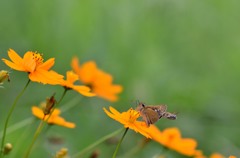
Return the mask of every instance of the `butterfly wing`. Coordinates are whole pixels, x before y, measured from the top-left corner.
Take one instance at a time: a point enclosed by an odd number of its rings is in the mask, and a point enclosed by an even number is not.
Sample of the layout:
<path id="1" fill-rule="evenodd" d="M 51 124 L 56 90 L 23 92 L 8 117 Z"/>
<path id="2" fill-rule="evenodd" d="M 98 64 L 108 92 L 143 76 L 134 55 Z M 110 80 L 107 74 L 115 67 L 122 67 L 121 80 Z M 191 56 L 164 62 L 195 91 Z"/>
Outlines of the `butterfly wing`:
<path id="1" fill-rule="evenodd" d="M 148 108 L 150 108 L 157 112 L 158 116 L 158 119 L 160 119 L 164 114 L 167 110 L 167 106 L 165 105 L 158 105 L 154 106 L 148 106 Z"/>
<path id="2" fill-rule="evenodd" d="M 154 110 L 150 108 L 146 107 L 142 112 L 144 114 L 141 115 L 144 121 L 146 122 L 147 126 L 150 126 L 148 125 L 153 124 L 158 121 L 159 117 L 158 118 L 158 113 Z"/>

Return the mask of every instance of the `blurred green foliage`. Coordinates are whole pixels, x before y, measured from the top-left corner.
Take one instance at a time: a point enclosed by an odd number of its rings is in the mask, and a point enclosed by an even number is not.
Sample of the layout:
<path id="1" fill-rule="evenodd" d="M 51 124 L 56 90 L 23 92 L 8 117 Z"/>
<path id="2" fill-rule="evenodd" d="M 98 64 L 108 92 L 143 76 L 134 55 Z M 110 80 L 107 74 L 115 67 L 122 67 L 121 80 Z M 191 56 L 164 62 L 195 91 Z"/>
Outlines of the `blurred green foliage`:
<path id="1" fill-rule="evenodd" d="M 207 155 L 213 152 L 219 152 L 227 156 L 231 154 L 240 156 L 239 148 L 240 144 L 239 137 L 240 130 L 239 125 L 240 101 L 240 75 L 239 71 L 240 65 L 240 20 L 240 2 L 236 0 L 214 0 L 210 1 L 206 0 L 197 1 L 187 0 L 119 0 L 115 1 L 105 0 L 101 1 L 87 0 L 42 0 L 38 1 L 24 0 L 1 0 L 0 5 L 0 50 L 1 58 L 7 58 L 7 51 L 10 47 L 22 55 L 28 50 L 37 51 L 44 54 L 44 58 L 56 57 L 56 62 L 53 70 L 63 74 L 70 69 L 70 62 L 73 56 L 79 56 L 80 62 L 95 60 L 100 68 L 114 76 L 114 83 L 123 85 L 124 89 L 118 102 L 112 104 L 97 98 L 81 99 L 80 104 L 62 114 L 67 120 L 76 122 L 77 128 L 72 130 L 54 126 L 40 139 L 38 144 L 32 153 L 32 157 L 41 157 L 52 154 L 62 146 L 69 148 L 71 154 L 75 153 L 105 135 L 121 127 L 121 125 L 107 117 L 103 112 L 102 107 L 114 106 L 120 111 L 124 111 L 131 107 L 135 107 L 135 100 L 139 99 L 147 104 L 167 104 L 170 111 L 179 113 L 177 121 L 161 120 L 156 123 L 160 129 L 176 126 L 181 130 L 184 137 L 195 138 L 198 142 L 198 148 L 203 150 Z M 60 87 L 32 83 L 18 104 L 10 124 L 31 117 L 30 107 L 39 103 L 54 92 L 57 92 L 57 97 L 61 96 L 62 88 Z M 5 88 L 0 90 L 0 118 L 1 130 L 12 101 L 27 81 L 27 75 L 11 70 L 11 82 L 4 84 Z M 13 142 L 15 147 L 25 151 L 24 147 L 28 145 L 37 126 L 36 122 L 35 124 L 7 135 L 7 140 Z M 126 153 L 138 143 L 142 136 L 131 131 L 127 135 L 120 150 L 119 155 Z M 141 151 L 135 156 L 140 157 L 151 157 L 162 152 L 162 146 L 152 141 Z M 110 157 L 116 145 L 105 144 L 98 146 L 101 158 Z M 55 136 L 64 139 L 64 143 L 58 146 L 48 143 L 46 138 Z M 69 104 L 74 97 L 82 97 L 75 92 L 69 92 L 63 102 L 63 106 Z M 28 135 L 16 142 L 25 130 L 29 131 Z M 0 68 L 10 70 L 1 61 Z M 174 157 L 181 156 L 173 152 Z"/>

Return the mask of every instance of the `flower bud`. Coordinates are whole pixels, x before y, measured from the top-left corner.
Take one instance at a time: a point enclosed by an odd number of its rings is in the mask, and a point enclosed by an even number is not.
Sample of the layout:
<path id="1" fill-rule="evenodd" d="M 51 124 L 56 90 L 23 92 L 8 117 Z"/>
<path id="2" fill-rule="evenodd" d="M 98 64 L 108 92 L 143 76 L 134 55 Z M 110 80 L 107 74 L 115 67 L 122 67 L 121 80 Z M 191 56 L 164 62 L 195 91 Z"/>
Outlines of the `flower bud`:
<path id="1" fill-rule="evenodd" d="M 7 79 L 9 83 L 10 81 L 9 72 L 4 70 L 1 70 L 0 73 L 0 84 L 2 83 Z"/>
<path id="2" fill-rule="evenodd" d="M 69 158 L 68 155 L 68 149 L 66 148 L 62 148 L 57 152 L 55 157 L 58 158 Z"/>
<path id="3" fill-rule="evenodd" d="M 3 150 L 4 155 L 7 155 L 12 149 L 13 148 L 11 143 L 6 143 Z"/>
<path id="4" fill-rule="evenodd" d="M 43 111 L 44 111 L 44 115 L 48 115 L 51 111 L 51 110 L 56 102 L 55 97 L 54 99 L 55 92 L 51 97 L 46 99 L 46 106 Z"/>

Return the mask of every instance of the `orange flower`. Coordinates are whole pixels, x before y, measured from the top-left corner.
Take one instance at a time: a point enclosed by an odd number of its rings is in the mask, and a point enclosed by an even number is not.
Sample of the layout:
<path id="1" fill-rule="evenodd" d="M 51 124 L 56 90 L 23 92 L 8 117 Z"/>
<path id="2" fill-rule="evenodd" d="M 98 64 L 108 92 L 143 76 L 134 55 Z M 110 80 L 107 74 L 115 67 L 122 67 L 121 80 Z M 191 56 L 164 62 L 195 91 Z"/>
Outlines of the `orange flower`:
<path id="1" fill-rule="evenodd" d="M 227 158 L 238 158 L 235 156 L 231 155 Z"/>
<path id="2" fill-rule="evenodd" d="M 90 88 L 86 86 L 76 85 L 72 84 L 77 80 L 78 80 L 78 75 L 77 75 L 73 72 L 72 71 L 68 71 L 66 75 L 67 77 L 66 76 L 66 80 L 63 81 L 61 85 L 67 88 L 68 89 L 72 89 L 76 91 L 85 96 L 91 97 L 96 95 L 95 94 L 90 92 Z"/>
<path id="3" fill-rule="evenodd" d="M 11 68 L 16 70 L 21 71 L 28 72 L 29 74 L 29 78 L 31 81 L 38 82 L 45 84 L 50 84 L 54 85 L 59 84 L 62 82 L 63 76 L 55 72 L 56 71 L 49 70 L 54 64 L 54 58 L 51 58 L 45 62 L 43 62 L 42 54 L 41 56 L 39 53 L 35 53 L 30 51 L 26 52 L 23 58 L 20 57 L 14 50 L 10 49 L 8 52 L 8 55 L 11 60 L 12 61 L 10 61 L 6 59 L 2 59 L 5 64 Z"/>
<path id="4" fill-rule="evenodd" d="M 47 122 L 50 124 L 55 124 L 61 126 L 63 126 L 69 128 L 75 128 L 75 124 L 70 122 L 64 121 L 66 120 L 58 115 L 61 113 L 59 109 L 55 108 L 51 115 L 49 119 L 48 119 L 48 116 L 50 115 L 44 115 L 43 110 L 36 106 L 34 106 L 33 105 L 32 110 L 33 115 L 40 119 L 43 119 L 43 117 L 45 122 L 47 119 L 49 120 Z"/>
<path id="5" fill-rule="evenodd" d="M 80 66 L 79 65 L 78 59 L 75 57 L 73 59 L 71 64 L 74 71 L 79 77 L 79 80 L 85 84 L 91 87 L 93 91 L 96 95 L 105 99 L 113 102 L 118 100 L 118 98 L 117 94 L 121 92 L 122 92 L 122 86 L 118 85 L 113 85 L 112 83 L 113 79 L 111 75 L 97 68 L 96 64 L 94 61 L 90 61 L 85 63 Z"/>
<path id="6" fill-rule="evenodd" d="M 184 155 L 191 156 L 195 155 L 197 143 L 194 139 L 188 138 L 183 138 L 182 139 L 181 134 L 178 128 L 169 128 L 165 129 L 162 133 L 156 126 L 152 125 L 149 128 L 149 132 L 152 139 L 167 147 L 176 151 Z"/>
<path id="7" fill-rule="evenodd" d="M 137 121 L 137 119 L 140 115 L 139 116 L 139 112 L 136 111 L 131 108 L 126 112 L 119 113 L 117 110 L 110 106 L 109 109 L 111 110 L 109 111 L 104 108 L 103 109 L 106 114 L 111 118 L 119 122 L 124 125 L 125 128 L 129 128 L 135 131 L 140 133 L 146 137 L 148 138 L 152 138 L 151 137 L 147 131 L 148 131 L 148 127 L 146 126 L 145 122 Z"/>

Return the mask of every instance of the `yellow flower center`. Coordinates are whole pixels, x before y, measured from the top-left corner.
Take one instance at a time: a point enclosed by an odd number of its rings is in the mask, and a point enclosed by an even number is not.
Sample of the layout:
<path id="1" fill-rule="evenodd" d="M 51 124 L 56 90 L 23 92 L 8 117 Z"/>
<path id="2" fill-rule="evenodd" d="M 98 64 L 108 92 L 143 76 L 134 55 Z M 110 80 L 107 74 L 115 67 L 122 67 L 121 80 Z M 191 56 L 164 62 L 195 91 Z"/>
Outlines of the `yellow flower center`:
<path id="1" fill-rule="evenodd" d="M 43 63 L 43 59 L 42 54 L 38 53 L 33 53 L 33 58 L 37 65 L 41 65 Z"/>
<path id="2" fill-rule="evenodd" d="M 130 109 L 129 112 L 129 121 L 130 123 L 134 123 L 137 119 L 139 116 L 139 112 L 136 111 L 132 109 Z"/>

